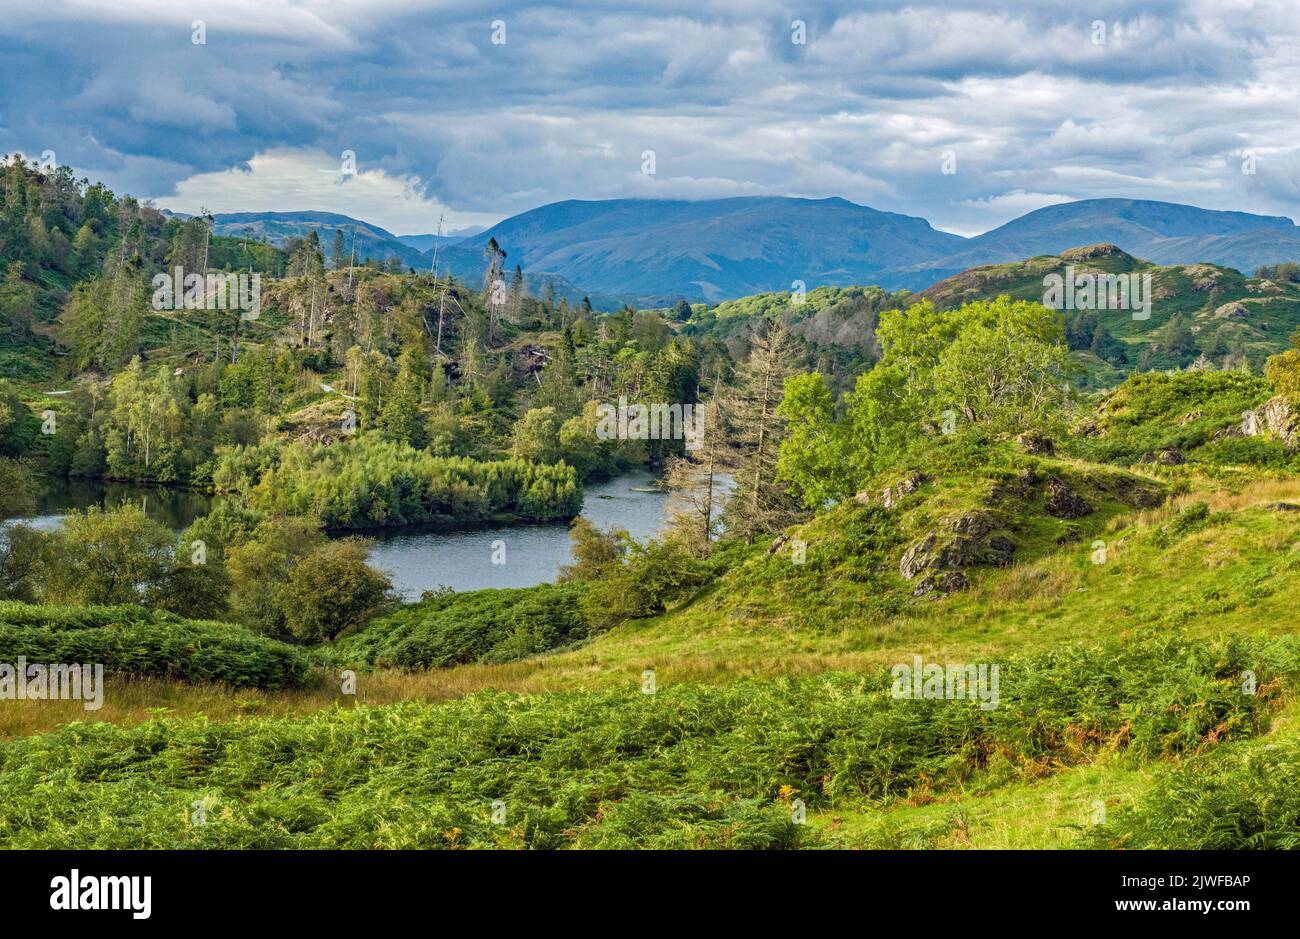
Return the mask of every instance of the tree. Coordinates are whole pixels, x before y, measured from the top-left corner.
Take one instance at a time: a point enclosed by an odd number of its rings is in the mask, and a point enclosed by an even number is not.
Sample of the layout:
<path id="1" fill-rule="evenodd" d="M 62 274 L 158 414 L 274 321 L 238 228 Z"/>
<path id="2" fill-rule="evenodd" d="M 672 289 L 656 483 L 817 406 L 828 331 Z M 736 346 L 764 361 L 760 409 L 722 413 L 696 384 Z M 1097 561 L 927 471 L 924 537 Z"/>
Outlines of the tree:
<path id="1" fill-rule="evenodd" d="M 1181 312 L 1172 318 L 1166 328 L 1162 344 L 1162 350 L 1176 365 L 1181 366 L 1185 365 L 1197 356 L 1196 340 L 1187 318 Z"/>
<path id="2" fill-rule="evenodd" d="M 344 233 L 342 228 L 336 228 L 334 232 L 331 254 L 332 267 L 336 270 L 341 269 L 347 265 L 348 257 Z"/>
<path id="3" fill-rule="evenodd" d="M 362 539 L 350 538 L 324 542 L 294 565 L 286 582 L 276 591 L 276 601 L 282 609 L 286 628 L 296 638 L 310 642 L 326 641 L 363 625 L 385 602 L 391 589 L 391 581 L 387 576 L 369 567 L 366 562 L 370 543 Z"/>
<path id="4" fill-rule="evenodd" d="M 144 319 L 148 293 L 146 283 L 133 262 L 114 264 L 114 271 L 77 285 L 62 317 L 65 343 L 70 347 L 73 367 L 79 370 L 95 368 L 108 372 L 119 367 L 138 349 L 140 329 Z"/>
<path id="5" fill-rule="evenodd" d="M 560 460 L 562 454 L 560 440 L 561 421 L 554 407 L 548 407 L 530 409 L 514 426 L 512 453 L 515 457 L 540 463 L 554 463 Z"/>
<path id="6" fill-rule="evenodd" d="M 407 347 L 399 359 L 397 374 L 379 415 L 379 426 L 387 439 L 421 448 L 427 445 L 428 439 L 419 409 L 423 393 L 423 381 L 417 373 L 415 348 Z"/>
<path id="7" fill-rule="evenodd" d="M 1266 377 L 1275 393 L 1286 398 L 1293 404 L 1300 403 L 1300 350 L 1291 349 L 1269 358 L 1266 365 Z"/>
<path id="8" fill-rule="evenodd" d="M 905 460 L 913 450 L 940 432 L 1010 434 L 1032 429 L 1051 431 L 1063 426 L 1064 383 L 1069 361 L 1059 316 L 1042 305 L 1003 297 L 991 302 L 977 301 L 951 311 L 939 312 L 927 301 L 883 313 L 877 331 L 883 355 L 873 368 L 859 377 L 854 391 L 845 398 L 843 415 L 838 415 L 823 377 L 802 375 L 788 381 L 781 411 L 793 429 L 780 450 L 779 479 L 793 484 L 808 507 L 846 498 L 874 475 Z"/>
<path id="9" fill-rule="evenodd" d="M 624 559 L 629 548 L 630 540 L 627 531 L 611 527 L 602 531 L 586 518 L 578 515 L 570 526 L 571 548 L 574 564 L 561 567 L 559 580 L 565 582 L 594 580 L 606 574 Z"/>
<path id="10" fill-rule="evenodd" d="M 955 407 L 959 415 L 972 424 L 994 433 L 1016 433 L 1030 429 L 1056 431 L 1054 424 L 1064 400 L 1064 389 L 1069 363 L 1058 315 L 1038 304 L 1001 298 L 989 306 L 972 310 L 931 374 L 932 392 L 937 403 Z"/>
<path id="11" fill-rule="evenodd" d="M 733 471 L 736 453 L 731 443 L 734 430 L 725 395 L 721 394 L 720 382 L 715 379 L 713 396 L 705 403 L 694 405 L 701 410 L 702 431 L 694 448 L 669 460 L 666 476 L 679 507 L 672 508 L 672 530 L 684 546 L 696 557 L 705 557 L 710 553 L 713 539 L 717 533 L 722 493 L 718 478 L 720 474 Z"/>
<path id="12" fill-rule="evenodd" d="M 1124 344 L 1115 339 L 1106 327 L 1099 323 L 1094 330 L 1088 349 L 1092 354 L 1105 361 L 1117 366 L 1127 364 L 1127 354 Z"/>
<path id="13" fill-rule="evenodd" d="M 486 262 L 484 296 L 484 305 L 488 311 L 488 320 L 487 339 L 490 344 L 493 340 L 495 325 L 505 304 L 504 263 L 507 256 L 505 251 L 501 249 L 495 238 L 491 237 L 484 250 L 484 257 Z"/>
<path id="14" fill-rule="evenodd" d="M 5 380 L 0 379 L 0 456 L 18 457 L 24 455 L 30 448 L 37 434 L 40 422 L 23 401 L 14 387 Z"/>
<path id="15" fill-rule="evenodd" d="M 594 629 L 610 628 L 630 619 L 654 616 L 665 612 L 670 604 L 689 595 L 710 579 L 705 564 L 690 554 L 680 542 L 669 539 L 661 541 L 653 540 L 644 545 L 630 542 L 625 560 L 602 566 L 599 577 L 587 580 L 580 604 L 587 620 Z"/>
<path id="16" fill-rule="evenodd" d="M 190 618 L 201 619 L 216 619 L 226 616 L 229 606 L 228 599 L 231 583 L 230 577 L 222 565 L 209 558 L 203 563 L 194 562 L 188 541 L 182 541 L 173 553 L 171 566 L 145 591 L 144 600 L 147 605 Z"/>
<path id="17" fill-rule="evenodd" d="M 1035 302 L 1016 301 L 1004 296 L 992 301 L 975 301 L 953 311 L 939 312 L 927 301 L 882 314 L 877 332 L 883 358 L 858 380 L 848 406 L 854 478 L 864 479 L 897 461 L 915 443 L 943 429 L 947 410 L 956 433 L 972 427 L 1000 433 L 1044 428 L 1045 423 L 1056 420 L 1063 400 L 1068 355 L 1058 314 Z"/>
<path id="18" fill-rule="evenodd" d="M 14 260 L 8 267 L 0 284 L 0 334 L 6 331 L 21 338 L 28 338 L 32 336 L 35 322 L 36 287 L 25 280 L 23 262 Z"/>
<path id="19" fill-rule="evenodd" d="M 26 515 L 35 511 L 36 484 L 31 472 L 25 463 L 17 460 L 0 458 L 0 521 L 13 517 Z"/>
<path id="20" fill-rule="evenodd" d="M 267 634 L 281 634 L 287 629 L 285 610 L 277 595 L 279 588 L 288 582 L 295 563 L 323 544 L 325 539 L 318 522 L 313 519 L 294 517 L 275 517 L 260 522 L 248 537 L 225 548 L 225 564 L 233 583 L 230 599 L 231 609 L 240 622 Z"/>
<path id="21" fill-rule="evenodd" d="M 833 396 L 820 373 L 815 372 L 787 378 L 784 394 L 777 413 L 786 421 L 791 433 L 781 446 L 777 466 L 777 480 L 792 483 L 807 508 L 817 508 L 828 502 L 838 501 L 853 493 L 854 482 L 849 456 L 852 446 L 847 423 L 835 420 Z"/>
<path id="22" fill-rule="evenodd" d="M 149 518 L 139 505 L 125 503 L 116 509 L 104 510 L 97 507 L 67 516 L 59 529 L 48 535 L 44 561 L 43 600 L 48 603 L 83 606 L 140 603 L 148 590 L 163 579 L 172 568 L 173 535 L 165 526 Z"/>
<path id="23" fill-rule="evenodd" d="M 742 372 L 742 386 L 729 405 L 737 431 L 736 489 L 726 508 L 727 529 L 751 543 L 757 534 L 779 529 L 792 521 L 794 504 L 783 486 L 777 484 L 776 473 L 784 421 L 776 411 L 784 391 L 784 381 L 798 363 L 798 345 L 782 320 L 765 320 L 752 332 L 750 357 Z"/>

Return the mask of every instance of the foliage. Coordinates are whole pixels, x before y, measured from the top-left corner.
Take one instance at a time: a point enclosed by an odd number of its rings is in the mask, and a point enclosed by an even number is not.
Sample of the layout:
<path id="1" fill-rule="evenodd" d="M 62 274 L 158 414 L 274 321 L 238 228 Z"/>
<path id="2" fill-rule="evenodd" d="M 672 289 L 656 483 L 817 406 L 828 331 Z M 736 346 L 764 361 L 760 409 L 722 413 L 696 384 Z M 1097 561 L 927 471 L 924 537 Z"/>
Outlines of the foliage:
<path id="1" fill-rule="evenodd" d="M 784 443 L 778 478 L 795 486 L 808 506 L 847 498 L 863 480 L 903 460 L 910 449 L 938 433 L 1012 434 L 1032 429 L 1051 432 L 1061 424 L 1068 359 L 1059 316 L 1039 304 L 1005 298 L 968 303 L 956 310 L 940 313 L 927 301 L 882 314 L 877 334 L 884 355 L 874 368 L 860 377 L 841 417 L 828 399 L 825 382 L 800 377 L 787 386 L 784 413 L 801 423 L 796 435 Z"/>
<path id="2" fill-rule="evenodd" d="M 164 678 L 188 682 L 221 682 L 236 687 L 281 688 L 300 687 L 312 681 L 311 664 L 304 651 L 261 637 L 232 624 L 184 619 L 171 614 L 129 606 L 59 607 L 0 602 L 0 661 L 12 663 L 20 656 L 33 663 L 103 664 L 107 675 Z"/>
<path id="3" fill-rule="evenodd" d="M 1244 413 L 1255 409 L 1267 398 L 1268 389 L 1263 379 L 1239 372 L 1190 371 L 1170 374 L 1151 373 L 1135 374 L 1103 400 L 1098 409 L 1100 435 L 1069 440 L 1068 445 L 1073 452 L 1099 462 L 1134 464 L 1146 454 L 1174 448 L 1194 460 L 1198 449 L 1209 443 L 1216 433 L 1242 423 Z"/>
<path id="4" fill-rule="evenodd" d="M 580 511 L 582 487 L 573 468 L 563 464 L 545 465 L 518 459 L 484 462 L 461 457 L 436 457 L 405 445 L 370 436 L 327 447 L 293 444 L 238 449 L 222 456 L 212 479 L 218 488 L 242 491 L 255 509 L 314 518 L 329 529 L 359 529 L 451 521 L 460 522 L 504 518 L 539 521 L 571 518 Z"/>
<path id="5" fill-rule="evenodd" d="M 1300 404 L 1300 349 L 1290 349 L 1268 359 L 1266 367 L 1267 380 L 1275 393 L 1284 397 L 1293 405 Z"/>
<path id="6" fill-rule="evenodd" d="M 294 564 L 285 583 L 276 590 L 276 597 L 284 612 L 285 625 L 290 633 L 302 641 L 314 642 L 328 640 L 347 630 L 358 628 L 386 601 L 392 585 L 388 577 L 366 565 L 369 543 L 362 539 L 349 538 L 325 542 Z"/>
<path id="7" fill-rule="evenodd" d="M 526 588 L 490 589 L 459 594 L 451 592 L 432 596 L 381 617 L 334 644 L 329 653 L 333 660 L 351 664 L 409 669 L 442 668 L 470 662 L 507 662 L 570 644 L 587 636 L 587 627 L 578 604 L 583 590 L 575 585 L 542 585 Z"/>
<path id="8" fill-rule="evenodd" d="M 1300 742 L 1293 737 L 1265 747 L 1233 748 L 1208 759 L 1164 771 L 1154 790 L 1133 809 L 1122 810 L 1086 836 L 1085 846 L 1095 848 L 1212 850 L 1295 850 L 1300 847 L 1300 790 L 1293 784 L 1300 769 Z"/>
<path id="9" fill-rule="evenodd" d="M 1135 642 L 1067 648 L 1047 655 L 1009 657 L 1002 662 L 999 706 L 983 710 L 977 702 L 894 698 L 889 672 L 741 681 L 722 687 L 693 684 L 663 685 L 651 696 L 636 687 L 524 697 L 488 692 L 445 704 L 327 710 L 298 719 L 158 720 L 132 727 L 74 724 L 54 733 L 0 742 L 0 841 L 15 848 L 258 847 L 262 848 L 645 847 L 786 847 L 817 843 L 815 830 L 792 824 L 790 799 L 797 797 L 814 809 L 1035 778 L 1045 766 L 1079 763 L 1104 750 L 1148 757 L 1193 753 L 1213 739 L 1247 738 L 1265 727 L 1276 692 L 1245 696 L 1238 687 L 1240 668 L 1258 668 L 1262 684 L 1296 672 L 1295 641 L 1202 643 L 1153 638 Z M 209 804 L 207 825 L 189 824 L 190 804 L 201 797 Z M 494 799 L 505 805 L 504 824 L 493 824 Z"/>
<path id="10" fill-rule="evenodd" d="M 590 566 L 590 573 L 584 573 L 586 589 L 581 601 L 585 617 L 594 628 L 609 628 L 631 619 L 644 618 L 663 613 L 671 603 L 687 597 L 709 580 L 708 568 L 679 542 L 671 539 L 651 540 L 644 544 L 631 542 L 627 545 L 625 557 L 617 561 Z"/>

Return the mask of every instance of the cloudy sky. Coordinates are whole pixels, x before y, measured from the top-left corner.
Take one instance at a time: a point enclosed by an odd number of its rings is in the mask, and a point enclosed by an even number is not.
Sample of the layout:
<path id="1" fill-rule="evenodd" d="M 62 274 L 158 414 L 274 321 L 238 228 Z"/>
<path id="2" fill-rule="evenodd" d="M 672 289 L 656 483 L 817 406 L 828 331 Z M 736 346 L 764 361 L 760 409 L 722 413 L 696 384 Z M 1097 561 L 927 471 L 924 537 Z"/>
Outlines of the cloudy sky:
<path id="1" fill-rule="evenodd" d="M 997 5 L 953 0 L 837 4 L 820 0 L 663 0 L 644 13 L 617 3 L 426 2 L 379 0 L 110 0 L 0 0 L 0 152 L 53 153 L 81 175 L 180 211 L 331 210 L 357 216 L 401 234 L 433 231 L 442 212 L 448 229 L 486 223 L 554 200 L 624 197 L 701 198 L 756 194 L 835 197 L 927 218 L 937 227 L 970 235 L 1052 202 L 1103 196 L 1151 198 L 1300 218 L 1300 19 L 1295 0 L 1144 0 L 1140 3 L 1075 0 Z M 343 151 L 355 153 L 356 173 L 344 172 Z"/>

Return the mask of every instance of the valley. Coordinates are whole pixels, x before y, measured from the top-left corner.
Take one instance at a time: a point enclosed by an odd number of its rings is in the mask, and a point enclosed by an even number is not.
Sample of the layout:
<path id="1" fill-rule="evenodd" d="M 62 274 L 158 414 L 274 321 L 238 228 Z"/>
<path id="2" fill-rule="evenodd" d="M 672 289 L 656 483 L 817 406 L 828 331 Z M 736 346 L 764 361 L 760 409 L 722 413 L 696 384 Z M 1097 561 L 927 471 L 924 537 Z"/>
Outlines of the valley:
<path id="1" fill-rule="evenodd" d="M 803 289 L 776 290 L 799 266 L 730 274 L 695 294 L 628 246 L 601 242 L 605 223 L 677 242 L 676 227 L 714 212 L 712 203 L 569 205 L 559 229 L 526 219 L 441 245 L 439 272 L 355 259 L 345 228 L 257 229 L 264 241 L 159 211 L 130 197 L 15 161 L 6 165 L 0 305 L 0 661 L 102 665 L 102 701 L 18 695 L 19 676 L 0 673 L 0 843 L 9 848 L 874 848 L 1293 848 L 1300 818 L 1292 788 L 1300 650 L 1293 623 L 1300 573 L 1300 280 L 1280 221 L 1123 201 L 1128 227 L 1063 220 L 984 242 L 1023 252 L 914 283 L 882 272 L 926 265 L 955 242 L 923 223 L 836 200 L 828 209 L 915 248 L 870 250 L 822 233 Z M 175 268 L 261 277 L 259 311 L 152 303 L 150 278 Z M 1161 250 L 1151 238 L 1226 238 L 1280 231 L 1253 270 Z M 1080 277 L 1136 278 L 1135 309 L 1047 287 Z M 629 299 L 608 310 L 553 288 L 568 275 Z M 727 211 L 741 233 L 770 205 L 744 200 Z M 830 271 L 841 249 L 866 267 Z M 573 246 L 603 243 L 599 265 Z"/>

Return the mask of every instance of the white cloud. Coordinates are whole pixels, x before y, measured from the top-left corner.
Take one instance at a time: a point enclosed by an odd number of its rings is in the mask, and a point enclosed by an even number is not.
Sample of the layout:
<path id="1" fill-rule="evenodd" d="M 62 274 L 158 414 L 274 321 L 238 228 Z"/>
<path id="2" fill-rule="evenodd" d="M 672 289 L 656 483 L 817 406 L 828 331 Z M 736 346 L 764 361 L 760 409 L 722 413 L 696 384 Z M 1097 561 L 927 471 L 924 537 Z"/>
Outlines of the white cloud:
<path id="1" fill-rule="evenodd" d="M 174 195 L 155 200 L 162 207 L 193 214 L 204 208 L 212 212 L 321 210 L 340 213 L 378 225 L 397 235 L 435 232 L 440 214 L 444 214 L 444 230 L 495 223 L 500 217 L 488 214 L 457 212 L 421 194 L 418 179 L 390 175 L 381 168 L 366 168 L 364 158 L 359 156 L 356 175 L 344 175 L 341 159 L 319 151 L 283 149 L 261 152 L 248 161 L 248 167 L 194 175 L 178 184 Z"/>

